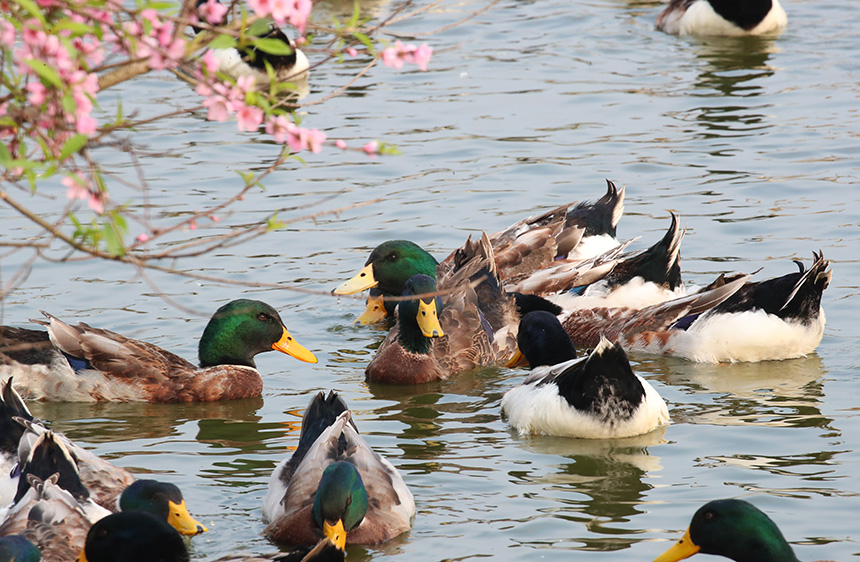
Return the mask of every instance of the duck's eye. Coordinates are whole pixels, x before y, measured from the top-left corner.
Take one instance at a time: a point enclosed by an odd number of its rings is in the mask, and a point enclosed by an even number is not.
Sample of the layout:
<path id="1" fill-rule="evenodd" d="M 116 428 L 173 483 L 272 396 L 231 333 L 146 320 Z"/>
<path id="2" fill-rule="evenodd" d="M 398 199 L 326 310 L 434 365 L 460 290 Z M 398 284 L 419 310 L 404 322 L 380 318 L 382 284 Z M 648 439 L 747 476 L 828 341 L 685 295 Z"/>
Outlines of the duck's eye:
<path id="1" fill-rule="evenodd" d="M 704 516 L 706 520 L 708 520 L 713 519 L 714 515 L 712 512 L 706 512 Z"/>
<path id="2" fill-rule="evenodd" d="M 268 315 L 264 313 L 260 313 L 259 315 L 258 313 L 258 320 L 264 322 L 269 320 L 269 316 Z"/>
<path id="3" fill-rule="evenodd" d="M 390 254 L 388 259 L 391 261 L 395 261 L 398 259 L 398 255 L 395 253 L 391 253 L 393 254 Z"/>
<path id="4" fill-rule="evenodd" d="M 348 507 L 351 505 L 352 501 L 352 496 L 348 496 L 346 499 L 346 507 Z"/>

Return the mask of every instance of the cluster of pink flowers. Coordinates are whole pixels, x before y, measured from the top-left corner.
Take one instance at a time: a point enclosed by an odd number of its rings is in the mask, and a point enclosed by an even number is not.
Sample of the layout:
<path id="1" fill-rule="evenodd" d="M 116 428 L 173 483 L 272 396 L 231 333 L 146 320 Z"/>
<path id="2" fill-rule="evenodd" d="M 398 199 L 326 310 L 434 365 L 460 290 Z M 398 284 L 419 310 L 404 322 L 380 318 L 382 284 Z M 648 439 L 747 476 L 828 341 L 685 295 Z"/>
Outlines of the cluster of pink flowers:
<path id="1" fill-rule="evenodd" d="M 175 24 L 171 21 L 161 19 L 156 11 L 152 9 L 145 9 L 139 15 L 139 21 L 123 22 L 123 38 L 110 37 L 111 41 L 117 43 L 119 50 L 143 59 L 147 59 L 149 65 L 152 69 L 159 70 L 176 67 L 185 55 L 186 49 L 186 40 L 181 37 L 175 37 Z"/>
<path id="2" fill-rule="evenodd" d="M 67 189 L 66 195 L 68 199 L 73 200 L 79 199 L 87 201 L 89 207 L 95 212 L 100 214 L 104 212 L 104 207 L 108 197 L 107 193 L 93 188 L 92 184 L 78 171 L 63 178 L 61 182 Z"/>
<path id="3" fill-rule="evenodd" d="M 416 64 L 420 70 L 427 71 L 427 64 L 432 56 L 432 48 L 425 43 L 418 46 L 411 44 L 404 45 L 399 39 L 393 45 L 384 50 L 381 56 L 383 63 L 387 66 L 399 69 L 403 67 L 405 63 Z"/>
<path id="4" fill-rule="evenodd" d="M 84 42 L 81 38 L 75 38 L 70 44 L 61 40 L 70 36 L 69 30 L 62 30 L 57 33 L 47 33 L 39 20 L 33 18 L 23 22 L 19 33 L 10 21 L 0 21 L 0 46 L 13 52 L 13 60 L 17 62 L 16 70 L 23 79 L 23 88 L 27 95 L 26 102 L 41 109 L 35 128 L 29 129 L 29 134 L 44 139 L 49 149 L 55 154 L 59 153 L 65 141 L 75 132 L 90 135 L 96 131 L 97 123 L 91 115 L 95 96 L 98 91 L 98 76 L 85 70 L 101 63 L 103 56 L 96 39 Z M 16 136 L 17 129 L 8 128 L 0 131 L 0 136 Z M 64 99 L 75 101 L 73 110 L 67 102 L 64 106 Z M 4 105 L 2 113 L 8 112 L 8 105 Z M 83 17 L 75 13 L 74 17 L 79 20 Z"/>
<path id="5" fill-rule="evenodd" d="M 283 114 L 266 117 L 262 109 L 246 101 L 257 85 L 253 76 L 244 76 L 237 79 L 235 85 L 217 78 L 218 60 L 211 51 L 207 51 L 202 58 L 202 66 L 196 77 L 199 81 L 196 92 L 206 98 L 202 105 L 208 109 L 207 119 L 222 122 L 226 121 L 230 115 L 235 114 L 239 131 L 252 132 L 258 130 L 265 120 L 266 131 L 278 143 L 287 143 L 292 151 L 310 150 L 315 153 L 320 152 L 326 137 L 324 132 L 314 129 L 306 129 L 298 127 Z"/>
<path id="6" fill-rule="evenodd" d="M 312 0 L 248 0 L 248 5 L 258 17 L 264 17 L 271 16 L 278 26 L 288 22 L 299 30 L 300 33 L 303 33 L 312 8 Z"/>

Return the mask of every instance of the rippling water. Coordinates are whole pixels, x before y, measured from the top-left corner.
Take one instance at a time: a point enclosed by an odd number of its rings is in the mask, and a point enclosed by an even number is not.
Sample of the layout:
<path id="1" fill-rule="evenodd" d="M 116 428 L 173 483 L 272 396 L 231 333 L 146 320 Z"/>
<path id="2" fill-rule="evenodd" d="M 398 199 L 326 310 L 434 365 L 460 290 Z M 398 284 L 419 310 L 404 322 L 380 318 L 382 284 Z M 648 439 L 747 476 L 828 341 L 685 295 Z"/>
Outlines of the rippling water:
<path id="1" fill-rule="evenodd" d="M 524 376 L 521 370 L 489 369 L 413 389 L 367 385 L 362 371 L 384 333 L 351 325 L 362 302 L 272 289 L 251 290 L 153 273 L 150 284 L 128 269 L 97 262 L 36 263 L 26 285 L 3 302 L 3 323 L 22 325 L 40 309 L 146 339 L 193 359 L 206 318 L 217 306 L 242 294 L 268 301 L 281 310 L 293 335 L 322 359 L 314 367 L 269 353 L 258 360 L 265 382 L 263 399 L 216 404 L 142 405 L 33 404 L 34 413 L 114 462 L 141 474 L 153 473 L 182 487 L 192 512 L 213 530 L 192 540 L 193 559 L 207 560 L 241 548 L 260 554 L 277 549 L 261 537 L 260 505 L 271 470 L 296 445 L 302 411 L 315 391 L 335 388 L 345 396 L 369 442 L 401 469 L 417 500 L 414 531 L 382 546 L 349 548 L 349 560 L 552 559 L 649 560 L 678 538 L 698 505 L 720 497 L 747 497 L 774 517 L 802 559 L 848 559 L 859 554 L 856 514 L 860 506 L 860 449 L 857 294 L 858 191 L 860 15 L 851 1 L 785 0 L 790 26 L 778 39 L 678 39 L 652 30 L 660 3 L 634 0 L 502 1 L 469 23 L 425 38 L 437 50 L 427 73 L 375 68 L 341 97 L 307 109 L 306 124 L 357 146 L 375 137 L 398 145 L 403 156 L 369 159 L 360 153 L 329 150 L 285 167 L 219 221 L 175 236 L 174 243 L 248 223 L 277 208 L 284 219 L 382 197 L 382 203 L 294 224 L 248 243 L 179 265 L 230 279 L 286 283 L 326 291 L 359 269 L 372 247 L 389 238 L 410 238 L 441 257 L 472 233 L 497 230 L 537 210 L 602 194 L 604 177 L 628 186 L 619 237 L 642 236 L 635 248 L 647 247 L 669 227 L 669 209 L 679 212 L 688 231 L 681 250 L 685 279 L 700 284 L 722 271 L 762 269 L 757 279 L 785 274 L 820 248 L 833 262 L 833 281 L 823 300 L 829 322 L 819 352 L 805 359 L 746 365 L 697 365 L 674 359 L 634 357 L 634 369 L 650 380 L 669 403 L 674 424 L 654 434 L 614 442 L 518 437 L 499 417 L 500 396 Z M 239 190 L 237 170 L 263 171 L 279 149 L 262 134 L 237 134 L 234 125 L 206 122 L 204 114 L 191 114 L 141 129 L 131 139 L 158 154 L 146 160 L 147 193 L 114 191 L 113 196 L 158 219 L 191 213 Z M 183 106 L 191 91 L 169 75 L 153 75 L 119 89 L 124 105 L 146 116 Z M 483 3 L 449 2 L 396 30 L 405 34 L 431 32 L 482 8 Z M 322 97 L 348 81 L 364 60 L 320 67 L 313 74 L 311 99 Z M 6 238 L 26 238 L 34 230 L 1 208 Z M 121 176 L 136 178 L 127 155 L 104 150 L 100 154 Z M 0 258 L 4 283 L 28 256 L 19 253 Z M 368 13 L 383 18 L 396 6 L 383 0 L 362 5 Z M 319 17 L 350 7 L 321 1 L 316 8 Z M 200 312 L 199 317 L 178 311 L 158 291 Z M 45 214 L 55 212 L 54 201 L 27 199 Z M 111 111 L 111 93 L 100 100 Z"/>

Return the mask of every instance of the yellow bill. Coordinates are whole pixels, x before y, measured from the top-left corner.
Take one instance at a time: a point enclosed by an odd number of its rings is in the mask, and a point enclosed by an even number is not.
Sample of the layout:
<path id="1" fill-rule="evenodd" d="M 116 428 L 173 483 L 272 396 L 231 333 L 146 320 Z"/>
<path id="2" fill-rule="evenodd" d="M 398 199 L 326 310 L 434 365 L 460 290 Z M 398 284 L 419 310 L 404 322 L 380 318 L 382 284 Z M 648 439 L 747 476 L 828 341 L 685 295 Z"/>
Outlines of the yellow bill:
<path id="1" fill-rule="evenodd" d="M 289 355 L 301 361 L 312 363 L 317 363 L 318 359 L 306 348 L 294 340 L 285 327 L 280 340 L 272 345 L 272 349 Z"/>
<path id="2" fill-rule="evenodd" d="M 428 304 L 423 300 L 419 300 L 419 308 L 417 317 L 418 325 L 424 336 L 433 338 L 440 337 L 445 335 L 439 322 L 438 317 L 436 303 L 436 299 L 432 298 Z"/>
<path id="3" fill-rule="evenodd" d="M 374 287 L 379 283 L 374 279 L 372 264 L 368 264 L 355 276 L 332 290 L 332 295 L 347 295 L 357 293 L 363 290 Z"/>
<path id="4" fill-rule="evenodd" d="M 506 367 L 511 368 L 520 366 L 524 366 L 528 364 L 525 357 L 518 347 L 505 365 Z"/>
<path id="5" fill-rule="evenodd" d="M 380 321 L 386 318 L 388 314 L 384 305 L 383 298 L 380 294 L 377 296 L 371 296 L 367 299 L 365 311 L 357 318 L 355 322 L 364 325 L 372 324 Z"/>
<path id="6" fill-rule="evenodd" d="M 78 556 L 75 560 L 75 562 L 88 562 L 87 558 L 86 557 L 84 549 L 82 549 L 82 550 Z"/>
<path id="7" fill-rule="evenodd" d="M 345 550 L 346 538 L 347 533 L 344 528 L 342 520 L 339 520 L 333 525 L 326 521 L 323 523 L 323 531 L 325 536 L 334 543 L 337 548 L 341 550 Z"/>
<path id="8" fill-rule="evenodd" d="M 168 502 L 170 509 L 167 522 L 181 534 L 186 535 L 196 535 L 208 531 L 208 529 L 193 518 L 188 511 L 184 499 L 181 503 L 177 504 L 171 501 Z"/>
<path id="9" fill-rule="evenodd" d="M 654 560 L 653 562 L 676 562 L 687 558 L 699 552 L 700 547 L 694 544 L 692 540 L 688 529 L 680 540 L 672 547 Z"/>

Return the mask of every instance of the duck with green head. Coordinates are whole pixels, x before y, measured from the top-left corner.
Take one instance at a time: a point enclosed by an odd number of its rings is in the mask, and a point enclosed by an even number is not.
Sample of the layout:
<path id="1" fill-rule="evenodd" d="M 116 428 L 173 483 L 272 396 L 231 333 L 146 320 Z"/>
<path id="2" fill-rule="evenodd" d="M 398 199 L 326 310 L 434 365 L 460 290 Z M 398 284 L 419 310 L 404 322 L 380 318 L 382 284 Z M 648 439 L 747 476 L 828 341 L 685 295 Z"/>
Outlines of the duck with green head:
<path id="1" fill-rule="evenodd" d="M 584 271 L 568 262 L 559 267 L 561 258 L 577 262 L 596 256 L 617 247 L 616 228 L 623 211 L 624 189 L 607 180 L 607 193 L 595 202 L 570 203 L 541 214 L 521 220 L 488 238 L 494 254 L 493 266 L 500 281 L 528 287 L 528 292 L 544 295 L 567 289 L 577 284 Z M 333 290 L 333 295 L 345 295 L 375 288 L 376 292 L 369 297 L 366 310 L 356 322 L 365 324 L 379 321 L 392 313 L 395 307 L 394 302 L 380 299 L 400 295 L 407 279 L 418 273 L 436 277 L 438 261 L 415 243 L 405 240 L 391 240 L 381 244 L 374 249 L 359 273 Z M 447 264 L 456 263 L 473 252 L 473 246 L 483 244 L 481 239 L 474 242 L 470 239 L 460 248 L 451 253 L 442 263 Z M 604 267 L 602 275 L 610 269 Z"/>
<path id="2" fill-rule="evenodd" d="M 373 451 L 359 434 L 344 401 L 333 391 L 327 396 L 320 391 L 312 400 L 303 419 L 301 436 L 295 453 L 281 462 L 273 473 L 263 505 L 263 515 L 268 524 L 263 534 L 273 541 L 294 544 L 314 544 L 322 538 L 327 538 L 342 550 L 345 544 L 375 544 L 392 538 L 410 529 L 415 510 L 414 500 L 398 471 L 385 459 Z"/>
<path id="3" fill-rule="evenodd" d="M 197 521 L 190 515 L 181 491 L 176 485 L 151 479 L 142 479 L 134 482 L 124 490 L 118 501 L 118 506 L 121 511 L 143 511 L 154 515 L 164 520 L 181 534 L 191 536 L 208 531 L 206 527 Z"/>
<path id="4" fill-rule="evenodd" d="M 157 346 L 84 324 L 70 325 L 43 311 L 48 320 L 39 322 L 48 328 L 48 333 L 26 330 L 29 341 L 36 335 L 53 346 L 33 362 L 11 360 L 0 366 L 2 373 L 14 374 L 17 388 L 25 397 L 54 401 L 134 401 L 169 402 L 211 401 L 259 397 L 262 391 L 262 379 L 253 359 L 259 353 L 276 350 L 306 362 L 317 363 L 316 357 L 291 336 L 276 310 L 264 302 L 239 298 L 219 308 L 208 323 L 199 342 L 199 367 Z"/>
<path id="5" fill-rule="evenodd" d="M 654 562 L 677 562 L 698 553 L 722 556 L 738 562 L 799 562 L 792 549 L 775 523 L 763 512 L 747 501 L 736 499 L 724 499 L 709 502 L 700 508 L 694 515 L 688 529 L 682 539 L 674 546 L 654 560 Z"/>
<path id="6" fill-rule="evenodd" d="M 390 384 L 414 384 L 446 379 L 455 374 L 483 366 L 497 364 L 512 353 L 517 344 L 509 326 L 516 327 L 515 301 L 501 287 L 494 264 L 492 247 L 487 236 L 483 236 L 471 249 L 472 253 L 456 264 L 444 263 L 439 266 L 439 281 L 428 275 L 416 274 L 406 282 L 398 306 L 397 322 L 365 370 L 367 381 Z M 472 285 L 480 278 L 477 288 Z"/>
<path id="7" fill-rule="evenodd" d="M 107 516 L 93 525 L 86 537 L 84 545 L 77 557 L 75 562 L 189 562 L 189 556 L 185 542 L 176 531 L 162 520 L 148 513 L 142 512 L 121 512 Z M 320 562 L 343 562 L 346 552 L 337 548 L 327 539 L 323 539 L 312 548 L 300 548 L 287 553 L 279 554 L 272 558 L 250 555 L 244 553 L 229 555 L 218 558 L 215 562 Z M 38 560 L 16 560 L 16 562 L 38 562 Z"/>

